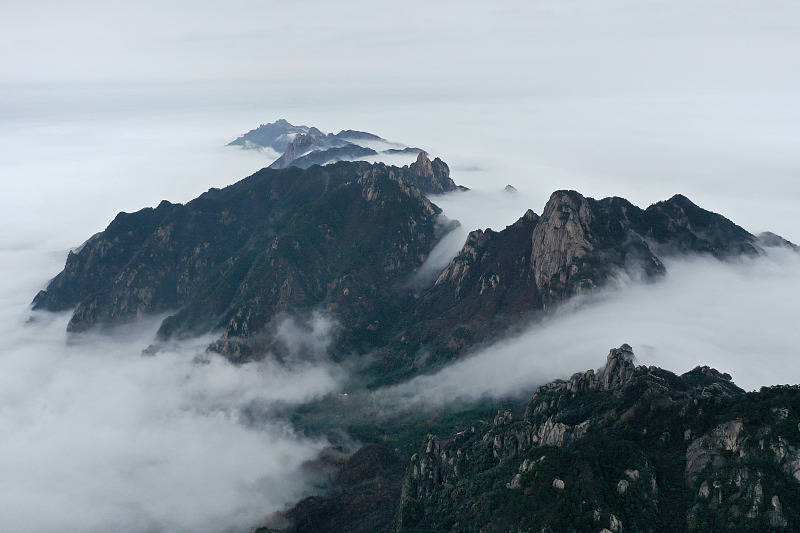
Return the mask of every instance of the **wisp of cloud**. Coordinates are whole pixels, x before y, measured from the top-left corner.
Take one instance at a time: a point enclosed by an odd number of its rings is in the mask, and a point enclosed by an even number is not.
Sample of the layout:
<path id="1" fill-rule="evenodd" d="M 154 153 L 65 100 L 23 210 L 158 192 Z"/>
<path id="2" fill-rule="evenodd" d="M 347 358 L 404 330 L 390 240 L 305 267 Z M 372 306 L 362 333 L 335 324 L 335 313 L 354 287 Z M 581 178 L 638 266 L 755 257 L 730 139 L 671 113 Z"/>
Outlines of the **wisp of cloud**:
<path id="1" fill-rule="evenodd" d="M 7 220 L 0 238 L 0 412 L 0 530 L 17 532 L 216 532 L 252 528 L 270 514 L 299 499 L 317 479 L 304 465 L 328 445 L 324 440 L 297 434 L 290 424 L 278 418 L 261 419 L 255 428 L 241 411 L 251 403 L 293 405 L 317 398 L 338 388 L 342 375 L 322 357 L 295 359 L 288 366 L 271 359 L 238 367 L 204 350 L 211 337 L 170 345 L 152 357 L 141 353 L 153 340 L 160 316 L 104 333 L 68 337 L 65 330 L 69 314 L 30 313 L 29 300 L 63 265 L 67 250 L 103 227 L 117 210 L 143 207 L 163 197 L 185 200 L 213 185 L 220 186 L 264 165 L 261 154 L 223 149 L 224 133 L 197 134 L 175 122 L 164 128 L 152 121 L 130 121 L 122 131 L 98 120 L 84 120 L 47 127 L 31 124 L 2 132 L 8 154 L 2 160 L 3 176 L 14 176 L 0 205 Z M 293 351 L 324 352 L 333 332 L 333 321 L 318 315 L 308 323 L 285 320 L 279 324 L 280 339 Z"/>
<path id="2" fill-rule="evenodd" d="M 609 349 L 626 342 L 633 346 L 639 364 L 656 365 L 681 374 L 698 365 L 708 365 L 731 374 L 738 385 L 748 390 L 767 385 L 800 382 L 800 366 L 796 364 L 800 349 L 800 334 L 796 325 L 800 310 L 800 254 L 787 249 L 771 248 L 765 256 L 724 262 L 708 257 L 686 257 L 667 259 L 667 277 L 655 282 L 625 281 L 588 299 L 575 299 L 564 304 L 557 313 L 436 372 L 378 392 L 376 396 L 383 405 L 400 405 L 407 409 L 442 406 L 453 402 L 474 401 L 481 398 L 531 394 L 536 386 L 557 378 L 568 378 L 572 373 L 602 366 Z"/>

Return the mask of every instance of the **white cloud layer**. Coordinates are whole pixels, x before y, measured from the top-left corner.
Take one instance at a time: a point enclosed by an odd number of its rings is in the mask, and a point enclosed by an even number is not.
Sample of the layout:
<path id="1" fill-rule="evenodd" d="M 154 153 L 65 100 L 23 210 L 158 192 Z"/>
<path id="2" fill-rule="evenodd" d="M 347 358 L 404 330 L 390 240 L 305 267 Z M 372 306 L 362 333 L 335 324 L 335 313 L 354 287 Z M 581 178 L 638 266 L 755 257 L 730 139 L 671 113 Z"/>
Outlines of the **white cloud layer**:
<path id="1" fill-rule="evenodd" d="M 698 365 L 708 365 L 730 374 L 738 385 L 748 390 L 771 384 L 800 383 L 800 336 L 796 324 L 800 311 L 800 254 L 784 249 L 771 249 L 765 257 L 723 263 L 707 256 L 666 260 L 667 277 L 655 283 L 626 281 L 592 299 L 567 302 L 556 314 L 439 371 L 376 393 L 382 403 L 412 409 L 422 406 L 437 407 L 451 402 L 470 401 L 486 396 L 491 397 L 531 393 L 536 386 L 556 378 L 568 378 L 572 373 L 602 366 L 609 349 L 626 342 L 632 346 L 640 364 L 655 365 L 681 374 Z"/>
<path id="2" fill-rule="evenodd" d="M 165 198 L 185 201 L 212 186 L 225 186 L 264 164 L 257 153 L 223 149 L 228 130 L 197 135 L 190 122 L 173 123 L 168 127 L 151 120 L 107 123 L 93 118 L 48 124 L 26 123 L 24 128 L 0 130 L 3 145 L 0 166 L 5 192 L 0 203 L 3 220 L 0 240 L 0 339 L 0 530 L 12 532 L 215 532 L 248 528 L 300 497 L 314 480 L 303 464 L 316 458 L 326 442 L 297 435 L 287 422 L 271 418 L 251 427 L 240 411 L 254 401 L 265 407 L 302 403 L 337 389 L 342 375 L 321 357 L 289 358 L 287 366 L 268 360 L 238 367 L 203 351 L 210 337 L 174 345 L 150 358 L 140 353 L 153 340 L 157 319 L 107 334 L 68 338 L 65 331 L 68 314 L 35 313 L 31 322 L 28 304 L 38 289 L 63 266 L 66 250 L 104 227 L 118 210 L 134 210 Z M 325 352 L 334 323 L 318 315 L 307 323 L 284 320 L 277 328 L 290 354 Z"/>
<path id="3" fill-rule="evenodd" d="M 571 188 L 593 197 L 620 195 L 643 207 L 679 192 L 756 232 L 767 228 L 799 242 L 800 108 L 800 5 L 789 0 L 760 3 L 612 0 L 591 3 L 554 0 L 503 3 L 457 2 L 378 4 L 371 2 L 213 2 L 82 2 L 5 2 L 0 20 L 0 90 L 0 336 L 0 516 L 9 531 L 219 531 L 227 524 L 247 524 L 294 497 L 304 486 L 296 468 L 323 444 L 302 438 L 275 419 L 258 430 L 241 425 L 237 408 L 251 400 L 299 402 L 337 387 L 337 371 L 322 364 L 231 366 L 213 358 L 205 365 L 194 364 L 197 346 L 184 346 L 151 359 L 138 356 L 153 329 L 149 326 L 115 339 L 98 337 L 67 345 L 61 317 L 25 325 L 28 301 L 63 265 L 66 251 L 104 227 L 119 210 L 132 211 L 163 200 L 186 201 L 209 188 L 229 184 L 272 162 L 267 153 L 226 148 L 222 145 L 258 124 L 282 117 L 329 131 L 354 128 L 425 149 L 449 163 L 454 179 L 475 192 L 435 200 L 464 225 L 437 251 L 439 265 L 457 249 L 470 229 L 510 225 L 528 208 L 539 212 L 553 189 Z M 797 381 L 798 259 L 775 254 L 758 261 L 726 266 L 703 260 L 673 262 L 665 282 L 608 294 L 601 302 L 570 312 L 429 377 L 390 392 L 430 403 L 520 391 L 551 378 L 600 365 L 608 348 L 630 341 L 642 361 L 681 371 L 703 362 L 730 372 L 741 386 Z M 315 326 L 286 323 L 284 333 L 311 334 L 299 347 L 319 349 Z M 521 191 L 515 198 L 496 194 L 508 182 Z"/>
<path id="4" fill-rule="evenodd" d="M 247 528 L 301 495 L 308 480 L 300 470 L 304 462 L 314 459 L 326 443 L 299 437 L 288 424 L 275 420 L 253 429 L 241 424 L 239 410 L 250 401 L 296 403 L 330 391 L 337 385 L 333 373 L 324 367 L 303 366 L 290 371 L 268 362 L 235 367 L 216 355 L 199 364 L 193 359 L 202 352 L 202 341 L 150 357 L 140 355 L 141 348 L 152 338 L 153 327 L 118 332 L 113 336 L 91 336 L 67 343 L 64 332 L 67 316 L 39 317 L 34 324 L 23 324 L 6 314 L 2 315 L 4 347 L 0 365 L 0 467 L 3 530 L 16 532 L 85 531 L 218 532 L 237 526 Z"/>

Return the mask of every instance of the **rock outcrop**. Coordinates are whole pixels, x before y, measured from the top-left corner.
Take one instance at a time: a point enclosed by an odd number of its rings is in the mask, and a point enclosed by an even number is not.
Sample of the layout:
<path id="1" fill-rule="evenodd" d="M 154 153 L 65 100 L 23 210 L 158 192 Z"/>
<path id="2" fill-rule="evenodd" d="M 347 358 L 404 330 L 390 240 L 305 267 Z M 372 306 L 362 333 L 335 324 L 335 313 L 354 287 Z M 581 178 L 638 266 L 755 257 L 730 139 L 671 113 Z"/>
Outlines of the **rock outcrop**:
<path id="1" fill-rule="evenodd" d="M 314 165 L 323 165 L 345 160 L 354 160 L 381 155 L 418 154 L 424 150 L 389 141 L 375 134 L 351 129 L 343 130 L 338 133 L 325 133 L 315 127 L 296 126 L 283 119 L 263 125 L 246 133 L 229 143 L 229 146 L 240 146 L 248 149 L 268 147 L 282 153 L 269 167 L 279 169 L 291 167 L 308 168 Z M 449 169 L 441 160 L 437 159 L 432 162 L 427 161 L 427 169 L 416 169 L 411 172 L 422 172 L 419 185 L 428 185 L 429 181 L 434 177 L 433 186 L 430 190 L 420 189 L 427 193 L 440 193 L 458 189 L 449 178 Z M 415 165 L 420 166 L 419 159 Z"/>
<path id="2" fill-rule="evenodd" d="M 438 157 L 431 161 L 426 152 L 420 151 L 415 162 L 409 165 L 409 171 L 411 182 L 426 194 L 440 194 L 460 190 L 467 190 L 463 187 L 458 187 L 450 177 L 450 173 L 448 165 Z"/>
<path id="3" fill-rule="evenodd" d="M 269 325 L 284 313 L 302 314 L 317 310 L 331 312 L 341 324 L 336 355 L 381 350 L 366 373 L 373 382 L 392 381 L 443 363 L 536 314 L 547 312 L 574 295 L 588 294 L 624 276 L 658 277 L 666 271 L 659 256 L 672 253 L 707 253 L 719 259 L 758 252 L 766 244 L 791 246 L 776 237 L 758 239 L 722 216 L 701 209 L 680 195 L 643 210 L 620 198 L 592 199 L 573 191 L 555 191 L 540 216 L 530 210 L 504 231 L 472 231 L 463 247 L 430 286 L 420 290 L 407 283 L 440 238 L 444 226 L 436 222 L 440 211 L 425 195 L 457 190 L 445 162 L 419 151 L 415 163 L 401 167 L 345 161 L 322 167 L 265 169 L 223 190 L 213 189 L 185 205 L 166 203 L 134 213 L 120 213 L 109 226 L 68 255 L 65 267 L 33 301 L 34 309 L 74 310 L 68 329 L 76 333 L 100 324 L 119 324 L 149 314 L 174 312 L 159 328 L 160 340 L 215 331 L 223 333 L 215 349 L 240 362 L 270 347 Z M 314 128 L 296 135 L 286 153 L 313 141 Z"/>
<path id="4" fill-rule="evenodd" d="M 263 124 L 228 143 L 229 146 L 239 146 L 250 149 L 268 147 L 282 153 L 297 135 L 307 133 L 312 129 L 307 126 L 301 125 L 294 125 L 283 119 L 279 119 L 273 123 Z"/>
<path id="5" fill-rule="evenodd" d="M 456 531 L 698 531 L 794 531 L 800 526 L 800 427 L 800 387 L 775 387 L 748 394 L 735 386 L 727 375 L 702 366 L 681 376 L 653 367 L 635 366 L 631 348 L 626 345 L 611 351 L 602 370 L 585 372 L 540 387 L 532 397 L 523 417 L 516 421 L 511 412 L 500 412 L 493 420 L 477 423 L 444 439 L 429 434 L 410 461 L 402 491 L 397 531 L 439 530 Z"/>
<path id="6" fill-rule="evenodd" d="M 396 499 L 403 479 L 404 465 L 398 453 L 378 444 L 367 444 L 351 456 L 336 475 L 332 483 L 334 488 L 323 496 L 312 496 L 301 501 L 284 515 L 291 525 L 283 531 L 290 533 L 315 533 L 324 531 L 335 532 L 372 533 L 376 531 L 386 531 L 391 529 L 395 518 Z"/>
<path id="7" fill-rule="evenodd" d="M 77 252 L 70 253 L 64 270 L 33 300 L 35 309 L 62 310 L 75 308 L 68 330 L 78 332 L 99 324 L 115 324 L 147 314 L 181 310 L 164 321 L 159 334 L 164 338 L 221 329 L 226 339 L 251 338 L 281 312 L 302 313 L 318 307 L 329 311 L 345 324 L 350 341 L 357 342 L 358 331 L 372 340 L 380 329 L 391 322 L 391 309 L 404 301 L 398 282 L 411 274 L 422 263 L 439 236 L 436 219 L 440 212 L 413 184 L 421 180 L 408 169 L 360 162 L 341 162 L 333 165 L 307 169 L 263 170 L 223 190 L 213 189 L 185 205 L 163 202 L 156 208 L 118 215 L 106 230 L 89 239 Z"/>
<path id="8" fill-rule="evenodd" d="M 757 238 L 721 215 L 704 210 L 680 195 L 642 210 L 622 198 L 591 199 L 573 191 L 555 191 L 540 216 L 529 210 L 516 222 L 502 231 L 478 230 L 471 233 L 462 249 L 421 297 L 421 301 L 394 340 L 394 350 L 405 355 L 403 361 L 394 361 L 399 367 L 412 368 L 417 364 L 414 354 L 420 354 L 430 363 L 450 361 L 467 347 L 483 341 L 534 314 L 549 311 L 568 298 L 593 293 L 596 289 L 630 277 L 654 279 L 667 272 L 661 258 L 669 255 L 690 253 L 707 254 L 722 260 L 739 255 L 757 255 L 761 249 Z"/>

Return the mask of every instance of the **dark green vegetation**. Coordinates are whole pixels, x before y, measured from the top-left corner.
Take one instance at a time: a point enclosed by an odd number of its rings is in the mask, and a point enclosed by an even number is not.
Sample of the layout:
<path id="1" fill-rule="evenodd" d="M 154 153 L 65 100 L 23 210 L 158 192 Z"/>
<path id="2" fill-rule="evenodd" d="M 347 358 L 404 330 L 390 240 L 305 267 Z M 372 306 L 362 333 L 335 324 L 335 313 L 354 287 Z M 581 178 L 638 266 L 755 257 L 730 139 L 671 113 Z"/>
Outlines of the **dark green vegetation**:
<path id="1" fill-rule="evenodd" d="M 534 311 L 547 311 L 574 295 L 590 292 L 614 279 L 624 270 L 653 280 L 666 271 L 659 257 L 671 254 L 704 253 L 722 259 L 733 256 L 759 254 L 758 239 L 723 216 L 702 209 L 680 194 L 642 210 L 624 199 L 615 197 L 598 200 L 587 198 L 574 191 L 557 191 L 551 196 L 541 216 L 529 210 L 516 222 L 502 231 L 480 230 L 472 232 L 463 248 L 441 273 L 433 286 L 424 293 L 385 352 L 403 354 L 403 357 L 385 357 L 380 374 L 389 375 L 396 371 L 401 377 L 424 361 L 428 367 L 446 363 L 468 348 L 506 329 Z"/>
<path id="2" fill-rule="evenodd" d="M 727 376 L 703 367 L 679 377 L 665 370 L 633 366 L 629 347 L 613 351 L 601 373 L 589 372 L 539 388 L 525 409 L 513 400 L 411 413 L 382 405 L 371 390 L 441 366 L 534 315 L 547 312 L 572 296 L 588 293 L 613 281 L 622 272 L 655 280 L 666 272 L 660 255 L 703 252 L 719 259 L 761 253 L 761 246 L 794 246 L 773 235 L 758 238 L 720 215 L 706 211 L 679 195 L 643 210 L 618 197 L 593 200 L 573 191 L 555 191 L 540 216 L 530 210 L 504 231 L 477 230 L 430 286 L 420 287 L 411 282 L 448 226 L 439 220 L 440 210 L 424 194 L 458 190 L 445 163 L 421 153 L 414 164 L 402 167 L 354 162 L 263 170 L 227 188 L 211 190 L 185 205 L 162 202 L 157 208 L 119 214 L 105 230 L 68 255 L 66 266 L 34 300 L 35 309 L 75 310 L 68 327 L 72 332 L 133 320 L 145 314 L 173 312 L 160 326 L 159 341 L 219 331 L 214 349 L 237 363 L 282 352 L 275 326 L 283 316 L 305 317 L 321 310 L 340 324 L 329 356 L 352 371 L 349 396 L 329 397 L 284 413 L 302 433 L 324 434 L 345 448 L 352 438 L 369 444 L 339 465 L 326 493 L 302 501 L 286 515 L 290 531 L 704 531 L 798 528 L 798 389 L 782 387 L 744 395 Z M 285 148 L 303 154 L 306 141 L 298 134 Z M 262 415 L 254 404 L 245 413 L 255 424 Z"/>
<path id="3" fill-rule="evenodd" d="M 119 214 L 105 231 L 94 236 L 76 253 L 70 252 L 65 269 L 34 300 L 34 308 L 54 310 L 76 308 L 68 329 L 81 332 L 97 324 L 124 322 L 145 314 L 181 309 L 165 321 L 159 333 L 162 338 L 195 334 L 211 330 L 224 330 L 224 338 L 250 338 L 279 313 L 301 313 L 322 306 L 345 325 L 343 339 L 374 339 L 403 305 L 403 293 L 397 288 L 423 261 L 441 234 L 436 220 L 440 211 L 413 184 L 424 178 L 414 175 L 416 166 L 400 168 L 356 162 L 343 162 L 325 167 L 315 166 L 309 169 L 263 170 L 223 190 L 212 190 L 185 205 L 162 202 L 157 208 Z M 446 174 L 430 175 L 429 180 L 449 180 Z M 233 354 L 240 354 L 243 343 L 233 343 Z"/>
<path id="4" fill-rule="evenodd" d="M 213 189 L 184 205 L 162 202 L 157 208 L 119 214 L 110 225 L 68 256 L 66 266 L 34 300 L 34 309 L 75 310 L 67 328 L 77 333 L 98 325 L 124 323 L 146 314 L 172 312 L 159 329 L 160 341 L 217 331 L 222 335 L 213 348 L 235 361 L 253 360 L 280 349 L 273 335 L 276 321 L 285 315 L 303 316 L 319 310 L 333 317 L 340 325 L 332 357 L 339 360 L 354 354 L 377 353 L 362 374 L 372 386 L 394 382 L 445 363 L 536 313 L 550 310 L 568 298 L 605 285 L 623 271 L 654 279 L 665 272 L 659 254 L 706 253 L 720 258 L 760 252 L 759 239 L 720 215 L 704 210 L 679 195 L 643 210 L 620 198 L 590 199 L 570 190 L 554 192 L 540 216 L 530 210 L 504 231 L 476 230 L 431 286 L 420 288 L 410 282 L 447 227 L 439 222 L 440 211 L 424 194 L 458 190 L 445 163 L 421 152 L 414 163 L 402 168 L 362 162 L 341 162 L 323 167 L 266 169 L 222 190 Z M 781 244 L 778 237 L 764 243 Z"/>
<path id="5" fill-rule="evenodd" d="M 379 500 L 396 512 L 370 524 L 360 520 L 360 510 L 376 503 L 365 486 L 336 481 L 328 496 L 307 499 L 287 514 L 295 520 L 287 531 L 401 531 L 408 532 L 603 531 L 622 532 L 737 531 L 797 531 L 800 521 L 800 386 L 769 387 L 747 394 L 729 381 L 731 377 L 704 366 L 680 376 L 655 367 L 634 366 L 631 348 L 625 345 L 611 352 L 603 369 L 576 374 L 569 380 L 549 383 L 536 390 L 522 417 L 503 409 L 492 418 L 478 418 L 443 437 L 427 436 L 405 465 L 403 481 L 399 484 L 396 464 L 403 452 L 383 452 L 384 459 L 392 456 L 392 468 L 372 468 L 368 483 L 383 488 Z"/>

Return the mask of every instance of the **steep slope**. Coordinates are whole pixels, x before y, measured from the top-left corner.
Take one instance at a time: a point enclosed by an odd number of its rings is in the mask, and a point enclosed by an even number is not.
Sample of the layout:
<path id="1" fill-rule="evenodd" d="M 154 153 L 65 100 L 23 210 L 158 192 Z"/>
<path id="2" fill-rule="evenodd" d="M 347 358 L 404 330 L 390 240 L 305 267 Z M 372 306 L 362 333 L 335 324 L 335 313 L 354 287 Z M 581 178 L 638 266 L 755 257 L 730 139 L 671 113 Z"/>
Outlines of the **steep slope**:
<path id="1" fill-rule="evenodd" d="M 794 531 L 800 527 L 800 386 L 776 386 L 747 394 L 731 382 L 731 376 L 702 365 L 680 376 L 656 367 L 636 366 L 630 345 L 610 350 L 604 367 L 543 385 L 534 392 L 520 418 L 505 410 L 488 420 L 480 419 L 447 436 L 428 435 L 406 463 L 403 485 L 398 486 L 396 469 L 382 466 L 393 453 L 369 443 L 352 457 L 370 475 L 357 478 L 361 484 L 350 483 L 347 465 L 328 493 L 307 499 L 285 514 L 291 521 L 285 531 L 490 532 L 521 531 L 607 532 Z M 380 504 L 394 511 L 391 523 L 388 510 L 374 523 L 365 526 L 362 513 Z"/>
<path id="2" fill-rule="evenodd" d="M 636 367 L 629 346 L 610 351 L 606 366 L 598 373 L 590 371 L 540 387 L 530 401 L 523 419 L 515 422 L 509 413 L 501 413 L 490 423 L 481 422 L 443 441 L 431 436 L 411 462 L 403 491 L 399 530 L 498 531 L 520 530 L 573 531 L 697 531 L 712 530 L 763 531 L 773 527 L 795 529 L 800 525 L 800 435 L 796 424 L 800 419 L 800 388 L 779 387 L 746 394 L 730 382 L 730 377 L 703 366 L 681 376 L 653 367 Z"/>
<path id="3" fill-rule="evenodd" d="M 428 158 L 428 154 L 423 151 L 419 151 L 415 162 L 409 165 L 411 183 L 423 192 L 427 194 L 440 194 L 460 190 L 467 190 L 467 188 L 456 185 L 454 181 L 450 178 L 450 173 L 448 165 L 438 157 L 432 161 Z"/>
<path id="4" fill-rule="evenodd" d="M 377 155 L 378 152 L 370 148 L 362 147 L 349 143 L 343 146 L 331 148 L 324 150 L 315 150 L 308 153 L 295 159 L 291 162 L 291 166 L 302 168 L 307 168 L 314 165 L 323 165 L 342 160 L 354 160 L 370 156 Z"/>
<path id="5" fill-rule="evenodd" d="M 447 361 L 467 347 L 490 337 L 532 313 L 546 311 L 572 296 L 591 292 L 621 277 L 636 276 L 652 279 L 666 273 L 660 257 L 672 254 L 705 253 L 721 259 L 733 256 L 758 254 L 760 249 L 758 239 L 721 215 L 702 209 L 680 194 L 642 210 L 622 198 L 613 197 L 600 200 L 585 197 L 574 191 L 556 191 L 549 199 L 540 217 L 530 210 L 515 223 L 502 231 L 480 230 L 472 232 L 463 248 L 437 278 L 433 286 L 425 292 L 392 344 L 394 353 L 401 354 L 403 359 L 389 358 L 384 365 L 408 368 L 416 366 L 415 357 L 423 357 L 427 363 Z"/>
<path id="6" fill-rule="evenodd" d="M 341 324 L 335 357 L 354 352 L 380 351 L 363 376 L 374 385 L 398 380 L 441 364 L 576 295 L 592 292 L 624 276 L 658 277 L 666 271 L 660 258 L 667 254 L 704 253 L 720 258 L 759 253 L 763 245 L 793 246 L 770 234 L 757 238 L 724 217 L 702 209 L 679 195 L 643 210 L 620 198 L 590 199 L 574 191 L 555 191 L 540 216 L 531 211 L 503 231 L 475 231 L 431 286 L 414 295 L 408 280 L 429 254 L 445 227 L 436 222 L 440 210 L 423 195 L 457 190 L 446 163 L 421 151 L 412 165 L 397 167 L 361 162 L 342 162 L 324 167 L 265 169 L 223 190 L 211 190 L 185 205 L 162 202 L 157 208 L 119 214 L 108 228 L 68 255 L 66 266 L 34 300 L 34 309 L 75 310 L 67 329 L 78 333 L 99 324 L 119 324 L 146 314 L 174 312 L 159 328 L 160 340 L 217 331 L 223 334 L 215 349 L 238 361 L 257 355 L 270 345 L 270 325 L 283 314 L 301 315 L 326 310 Z"/>
<path id="7" fill-rule="evenodd" d="M 307 133 L 312 129 L 307 126 L 299 125 L 293 125 L 284 119 L 280 119 L 272 123 L 263 124 L 231 141 L 227 146 L 240 146 L 246 148 L 254 148 L 269 147 L 279 152 L 283 152 L 292 141 L 297 134 L 302 134 Z"/>
<path id="8" fill-rule="evenodd" d="M 352 455 L 336 475 L 333 483 L 336 488 L 324 496 L 313 496 L 301 501 L 288 512 L 286 517 L 292 524 L 290 531 L 294 533 L 313 533 L 321 531 L 337 531 L 353 533 L 370 533 L 391 528 L 396 516 L 396 500 L 401 488 L 405 464 L 396 452 L 378 444 L 368 444 Z"/>
<path id="9" fill-rule="evenodd" d="M 359 325 L 381 327 L 383 302 L 393 303 L 396 285 L 420 265 L 438 238 L 437 217 L 440 211 L 411 184 L 421 179 L 408 169 L 375 164 L 343 162 L 322 168 L 274 170 L 265 169 L 223 190 L 212 190 L 185 205 L 162 203 L 155 209 L 145 209 L 133 214 L 120 213 L 105 231 L 91 238 L 78 251 L 70 253 L 64 270 L 34 299 L 34 309 L 60 310 L 76 308 L 69 325 L 70 331 L 83 331 L 95 325 L 120 323 L 146 314 L 183 309 L 161 327 L 162 337 L 220 329 L 242 336 L 250 336 L 281 312 L 330 307 L 348 327 L 351 316 Z"/>
<path id="10" fill-rule="evenodd" d="M 286 168 L 290 166 L 299 166 L 294 163 L 305 155 L 316 152 L 319 159 L 325 162 L 324 152 L 330 149 L 356 145 L 330 134 L 326 135 L 315 128 L 306 133 L 297 134 L 292 141 L 287 145 L 283 154 L 270 165 L 270 168 L 279 169 Z"/>
<path id="11" fill-rule="evenodd" d="M 342 160 L 355 160 L 369 156 L 376 156 L 381 153 L 390 155 L 405 154 L 415 154 L 423 151 L 418 148 L 408 147 L 400 143 L 390 142 L 377 135 L 367 132 L 349 129 L 335 133 L 325 133 L 316 127 L 296 126 L 281 118 L 273 123 L 263 124 L 230 142 L 227 146 L 238 146 L 248 149 L 267 147 L 282 153 L 269 167 L 282 170 L 291 166 L 306 168 L 316 164 L 323 165 Z"/>

